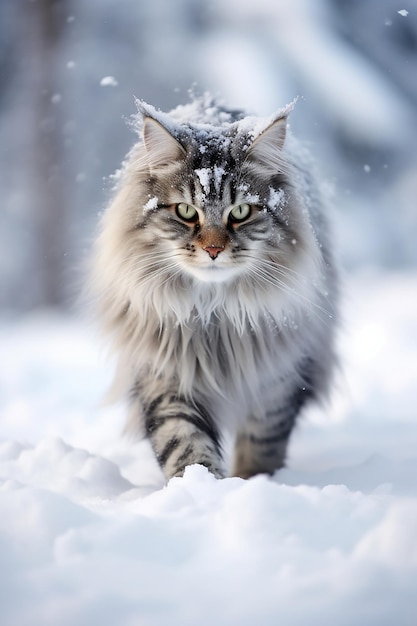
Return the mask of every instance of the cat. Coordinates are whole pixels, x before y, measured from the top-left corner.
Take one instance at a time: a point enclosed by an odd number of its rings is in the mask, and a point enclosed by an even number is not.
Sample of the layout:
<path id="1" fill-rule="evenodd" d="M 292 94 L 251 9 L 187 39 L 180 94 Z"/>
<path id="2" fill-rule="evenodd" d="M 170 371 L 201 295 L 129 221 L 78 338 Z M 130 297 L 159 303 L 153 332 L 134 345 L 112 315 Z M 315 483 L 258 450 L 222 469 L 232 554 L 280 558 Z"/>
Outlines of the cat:
<path id="1" fill-rule="evenodd" d="M 94 255 L 93 284 L 102 321 L 118 357 L 114 389 L 129 400 L 127 431 L 147 436 L 166 479 L 181 475 L 189 464 L 203 464 L 217 477 L 230 475 L 248 478 L 259 473 L 272 474 L 284 465 L 289 438 L 301 410 L 311 401 L 326 397 L 335 363 L 334 338 L 336 325 L 337 279 L 326 207 L 307 152 L 290 134 L 287 119 L 294 102 L 266 119 L 227 109 L 206 94 L 166 114 L 139 100 L 135 125 L 141 137 L 130 152 L 120 174 L 116 194 L 102 219 Z M 233 441 L 233 455 L 228 469 L 224 452 L 225 441 Z"/>

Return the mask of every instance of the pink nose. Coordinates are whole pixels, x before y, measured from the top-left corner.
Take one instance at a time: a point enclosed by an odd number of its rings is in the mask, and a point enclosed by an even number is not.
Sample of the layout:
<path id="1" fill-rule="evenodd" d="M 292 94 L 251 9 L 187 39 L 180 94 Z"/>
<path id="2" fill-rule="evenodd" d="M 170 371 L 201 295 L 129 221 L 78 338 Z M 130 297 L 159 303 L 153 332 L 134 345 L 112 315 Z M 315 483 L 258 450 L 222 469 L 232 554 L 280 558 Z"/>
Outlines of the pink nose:
<path id="1" fill-rule="evenodd" d="M 207 246 L 203 248 L 209 255 L 210 255 L 211 259 L 215 260 L 219 254 L 221 252 L 224 250 L 224 246 L 220 247 L 216 246 Z"/>

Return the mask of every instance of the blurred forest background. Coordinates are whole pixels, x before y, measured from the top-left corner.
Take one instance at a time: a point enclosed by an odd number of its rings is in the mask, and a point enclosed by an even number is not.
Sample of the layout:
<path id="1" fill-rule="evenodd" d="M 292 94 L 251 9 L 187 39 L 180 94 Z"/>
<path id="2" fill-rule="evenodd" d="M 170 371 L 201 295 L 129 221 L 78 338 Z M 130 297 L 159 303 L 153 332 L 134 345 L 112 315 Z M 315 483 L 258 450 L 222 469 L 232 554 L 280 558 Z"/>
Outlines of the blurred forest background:
<path id="1" fill-rule="evenodd" d="M 345 267 L 405 271 L 417 262 L 417 0 L 150 0 L 0 0 L 0 308 L 4 311 L 25 311 L 45 306 L 70 307 L 75 300 L 83 264 L 88 256 L 98 216 L 109 200 L 112 175 L 136 138 L 127 122 L 135 112 L 134 95 L 166 110 L 189 100 L 188 89 L 194 85 L 197 92 L 209 91 L 220 96 L 228 106 L 247 108 L 251 113 L 268 114 L 300 95 L 300 99 L 290 119 L 293 132 L 307 141 L 333 191 L 338 242 Z"/>

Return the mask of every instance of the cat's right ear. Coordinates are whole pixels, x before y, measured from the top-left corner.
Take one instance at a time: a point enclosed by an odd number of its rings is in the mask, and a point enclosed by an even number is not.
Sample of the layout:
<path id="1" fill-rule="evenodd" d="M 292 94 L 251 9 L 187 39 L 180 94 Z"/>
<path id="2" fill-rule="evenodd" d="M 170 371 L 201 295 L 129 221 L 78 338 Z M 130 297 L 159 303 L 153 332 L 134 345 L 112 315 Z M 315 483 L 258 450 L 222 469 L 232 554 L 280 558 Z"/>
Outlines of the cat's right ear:
<path id="1" fill-rule="evenodd" d="M 157 169 L 172 165 L 172 163 L 185 157 L 185 150 L 177 140 L 165 127 L 152 117 L 145 116 L 143 120 L 143 140 L 147 152 L 150 169 Z"/>

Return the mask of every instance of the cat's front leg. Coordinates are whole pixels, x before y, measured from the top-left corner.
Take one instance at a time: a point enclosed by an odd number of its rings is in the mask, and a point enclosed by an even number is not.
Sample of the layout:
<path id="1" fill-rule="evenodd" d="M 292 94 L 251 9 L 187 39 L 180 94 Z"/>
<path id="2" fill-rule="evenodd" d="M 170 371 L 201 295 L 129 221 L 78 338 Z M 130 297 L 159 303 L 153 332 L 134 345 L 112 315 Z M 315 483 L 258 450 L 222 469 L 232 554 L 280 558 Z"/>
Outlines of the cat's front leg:
<path id="1" fill-rule="evenodd" d="M 299 389 L 295 394 L 289 397 L 279 408 L 268 411 L 265 417 L 261 419 L 250 418 L 243 429 L 238 433 L 235 444 L 234 457 L 231 475 L 246 478 L 262 473 L 272 474 L 284 466 L 289 439 L 302 404 L 310 393 Z"/>
<path id="2" fill-rule="evenodd" d="M 186 466 L 193 464 L 200 464 L 206 466 L 216 477 L 224 477 L 221 451 L 220 436 L 214 422 L 205 408 L 199 402 L 187 400 L 170 392 L 161 394 L 145 405 L 144 413 L 146 433 L 150 441 L 161 469 L 166 477 L 182 476 Z"/>

